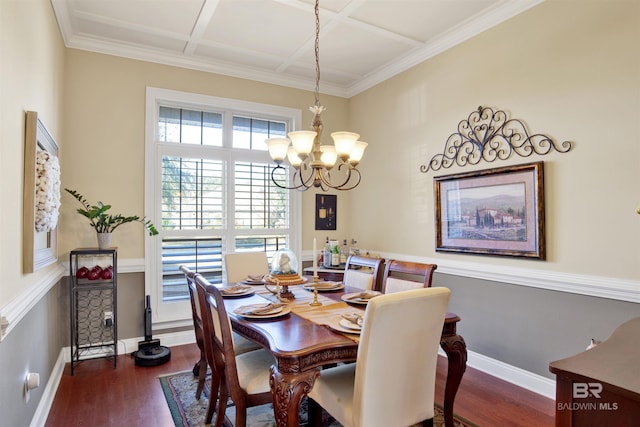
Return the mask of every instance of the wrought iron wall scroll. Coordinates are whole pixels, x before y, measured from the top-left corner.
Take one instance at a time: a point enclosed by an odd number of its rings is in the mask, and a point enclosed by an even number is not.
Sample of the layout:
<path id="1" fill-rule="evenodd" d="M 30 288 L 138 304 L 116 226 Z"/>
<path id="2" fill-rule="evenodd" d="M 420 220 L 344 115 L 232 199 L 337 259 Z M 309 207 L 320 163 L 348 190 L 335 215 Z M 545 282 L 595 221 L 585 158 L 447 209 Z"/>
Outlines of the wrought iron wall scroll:
<path id="1" fill-rule="evenodd" d="M 506 113 L 500 109 L 494 112 L 492 108 L 479 106 L 477 110 L 472 112 L 467 119 L 459 122 L 458 131 L 450 135 L 446 143 L 443 153 L 433 156 L 429 163 L 420 166 L 421 172 L 425 173 L 431 170 L 436 171 L 442 168 L 448 168 L 455 164 L 459 166 L 474 165 L 483 160 L 491 162 L 497 159 L 504 160 L 509 158 L 514 153 L 522 157 L 528 157 L 532 154 L 544 155 L 553 150 L 563 153 L 570 151 L 573 147 L 573 143 L 568 141 L 557 144 L 549 136 L 541 134 L 530 135 L 524 123 L 518 119 L 508 119 Z"/>

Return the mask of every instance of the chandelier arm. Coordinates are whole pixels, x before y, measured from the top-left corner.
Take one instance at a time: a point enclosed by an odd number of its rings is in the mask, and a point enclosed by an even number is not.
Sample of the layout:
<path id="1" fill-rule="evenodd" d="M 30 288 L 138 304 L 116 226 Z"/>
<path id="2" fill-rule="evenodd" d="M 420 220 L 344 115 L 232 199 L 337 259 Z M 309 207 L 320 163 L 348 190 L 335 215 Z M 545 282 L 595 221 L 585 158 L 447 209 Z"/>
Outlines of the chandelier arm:
<path id="1" fill-rule="evenodd" d="M 288 186 L 280 184 L 276 179 L 274 175 L 277 170 L 281 169 L 286 172 L 286 168 L 280 165 L 278 165 L 272 169 L 271 174 L 271 179 L 274 184 L 278 187 L 282 189 L 289 190 L 299 190 L 304 187 L 303 191 L 309 188 L 304 186 L 304 182 L 299 185 Z M 295 184 L 295 174 L 297 174 L 297 171 L 295 172 L 293 181 Z"/>
<path id="2" fill-rule="evenodd" d="M 350 190 L 358 186 L 361 180 L 361 175 L 357 167 L 353 167 L 347 164 L 348 168 L 347 179 L 340 185 L 334 188 L 339 190 L 344 191 Z M 347 185 L 351 180 L 352 176 L 355 176 L 357 180 L 353 185 L 347 187 Z M 339 168 L 343 166 L 341 164 Z"/>

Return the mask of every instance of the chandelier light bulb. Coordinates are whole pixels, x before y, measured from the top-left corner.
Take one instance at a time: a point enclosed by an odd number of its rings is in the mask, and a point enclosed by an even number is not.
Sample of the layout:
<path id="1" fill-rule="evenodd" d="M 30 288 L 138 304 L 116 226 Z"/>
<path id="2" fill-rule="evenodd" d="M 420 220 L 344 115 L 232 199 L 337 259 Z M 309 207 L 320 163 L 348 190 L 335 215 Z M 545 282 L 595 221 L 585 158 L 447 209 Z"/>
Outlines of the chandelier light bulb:
<path id="1" fill-rule="evenodd" d="M 292 146 L 289 146 L 287 154 L 287 158 L 289 162 L 295 169 L 299 169 L 303 161 L 303 159 L 301 159 L 299 154 L 296 149 Z"/>
<path id="2" fill-rule="evenodd" d="M 289 132 L 288 135 L 291 140 L 292 144 L 299 156 L 303 159 L 312 151 L 313 145 L 317 132 L 313 131 L 295 131 L 293 132 Z"/>
<path id="3" fill-rule="evenodd" d="M 355 143 L 361 135 L 351 132 L 332 132 L 331 135 L 334 141 L 335 146 L 337 154 L 342 160 L 346 162 L 350 155 Z"/>
<path id="4" fill-rule="evenodd" d="M 287 155 L 288 147 L 290 143 L 289 139 L 285 138 L 270 138 L 265 141 L 268 147 L 269 154 L 270 156 L 276 164 L 282 163 Z"/>
<path id="5" fill-rule="evenodd" d="M 355 166 L 359 163 L 363 156 L 365 150 L 369 143 L 362 141 L 356 141 L 350 154 L 348 162 L 351 166 Z"/>
<path id="6" fill-rule="evenodd" d="M 322 145 L 320 147 L 321 153 L 321 161 L 326 169 L 329 170 L 334 166 L 337 160 L 337 154 L 336 150 L 334 146 Z"/>

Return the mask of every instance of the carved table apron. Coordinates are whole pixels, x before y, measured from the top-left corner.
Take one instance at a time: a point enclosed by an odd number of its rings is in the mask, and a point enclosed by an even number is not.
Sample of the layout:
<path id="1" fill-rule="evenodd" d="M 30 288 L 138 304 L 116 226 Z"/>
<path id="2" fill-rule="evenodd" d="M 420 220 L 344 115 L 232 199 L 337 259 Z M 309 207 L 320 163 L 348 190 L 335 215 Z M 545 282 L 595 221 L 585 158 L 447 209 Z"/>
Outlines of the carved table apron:
<path id="1" fill-rule="evenodd" d="M 251 320 L 230 316 L 232 327 L 237 333 L 259 344 L 271 353 L 277 362 L 270 369 L 270 380 L 276 423 L 279 427 L 298 427 L 300 403 L 313 386 L 322 366 L 342 362 L 356 361 L 358 344 L 344 335 L 333 331 L 327 326 L 316 324 L 311 321 L 291 313 L 281 318 L 258 320 Z M 453 427 L 453 406 L 456 394 L 466 368 L 467 352 L 464 340 L 456 331 L 456 325 L 460 318 L 452 313 L 447 313 L 441 336 L 441 346 L 448 358 L 448 369 L 444 400 L 444 415 L 446 427 Z M 228 313 L 238 306 L 264 301 L 260 296 L 255 295 L 249 298 L 231 299 L 224 300 Z M 337 301 L 344 292 L 324 293 Z"/>

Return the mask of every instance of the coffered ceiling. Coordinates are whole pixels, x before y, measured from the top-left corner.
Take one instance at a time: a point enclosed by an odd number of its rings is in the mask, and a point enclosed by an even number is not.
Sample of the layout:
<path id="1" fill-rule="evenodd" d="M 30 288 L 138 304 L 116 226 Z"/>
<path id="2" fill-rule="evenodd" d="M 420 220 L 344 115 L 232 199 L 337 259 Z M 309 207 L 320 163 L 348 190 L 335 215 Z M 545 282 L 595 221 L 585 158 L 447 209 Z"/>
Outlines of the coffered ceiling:
<path id="1" fill-rule="evenodd" d="M 51 0 L 64 41 L 67 47 L 182 67 L 309 90 L 315 89 L 315 64 L 314 51 L 315 21 L 313 0 Z M 320 92 L 339 96 L 350 97 L 395 75 L 538 4 L 544 0 L 320 0 Z"/>

